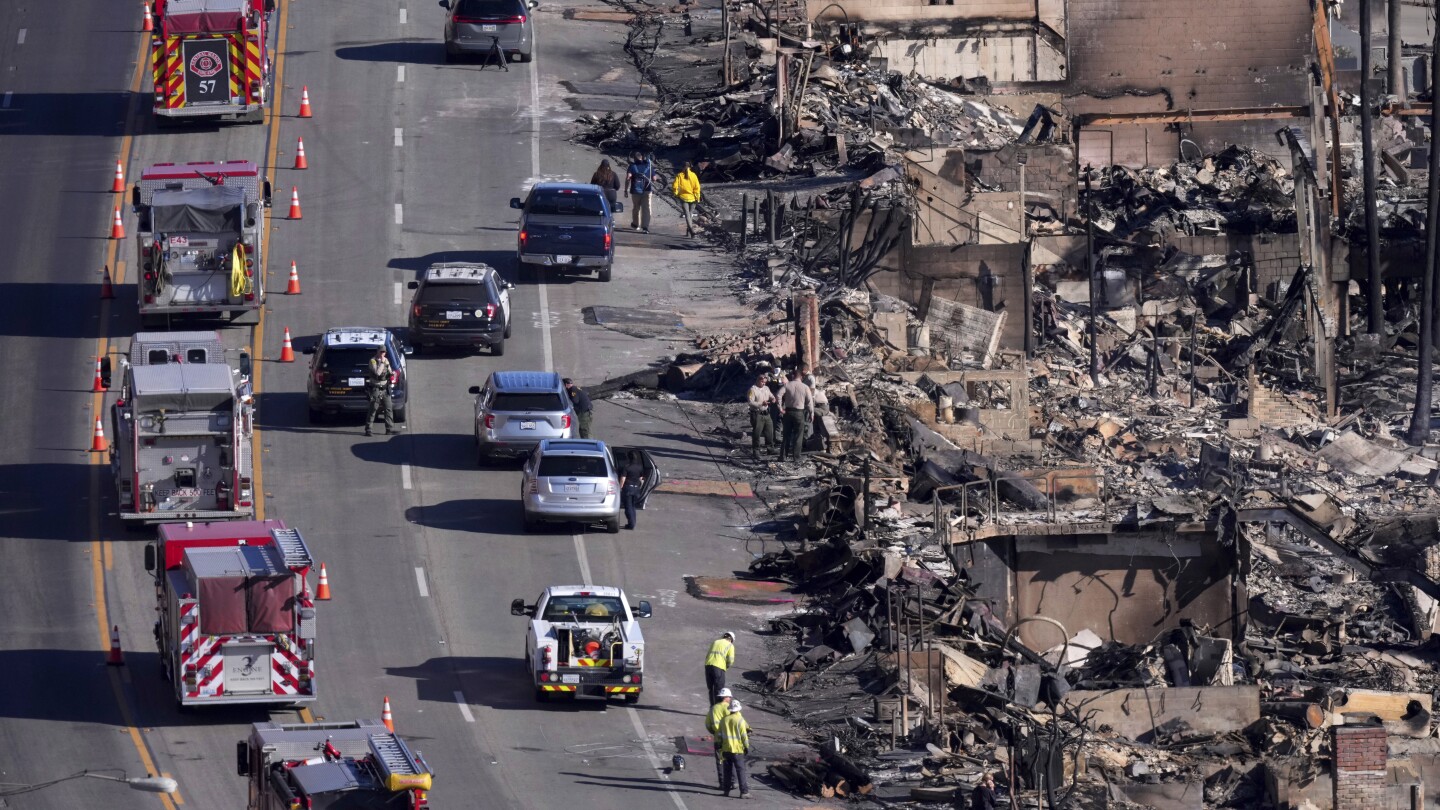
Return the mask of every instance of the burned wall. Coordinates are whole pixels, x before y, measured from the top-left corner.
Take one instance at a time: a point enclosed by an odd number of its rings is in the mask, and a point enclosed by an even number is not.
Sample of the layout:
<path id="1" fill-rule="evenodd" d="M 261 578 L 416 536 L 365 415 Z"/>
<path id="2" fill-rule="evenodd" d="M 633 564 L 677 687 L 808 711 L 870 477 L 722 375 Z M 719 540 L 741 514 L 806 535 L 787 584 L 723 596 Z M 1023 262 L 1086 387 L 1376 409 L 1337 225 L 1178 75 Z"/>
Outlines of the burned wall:
<path id="1" fill-rule="evenodd" d="M 1070 634 L 1088 628 L 1103 639 L 1129 644 L 1148 644 L 1163 631 L 1176 628 L 1185 618 L 1212 629 L 1213 636 L 1239 637 L 1237 564 L 1233 548 L 1222 546 L 1211 532 L 1118 531 L 1111 527 L 1045 525 L 996 536 L 958 548 L 961 559 L 979 586 L 978 593 L 1008 625 L 1037 614 L 1059 620 Z M 1018 636 L 1031 648 L 1046 649 L 1060 643 L 1057 629 L 1045 623 L 1031 622 L 1020 627 Z"/>
<path id="2" fill-rule="evenodd" d="M 916 306 L 922 319 L 928 311 L 931 298 L 936 296 L 994 312 L 1008 312 L 998 347 L 1002 349 L 1023 349 L 1024 337 L 1024 246 L 1017 244 L 942 246 L 902 246 L 899 252 L 898 271 L 877 274 L 870 283 L 877 292 L 898 298 Z"/>
<path id="3" fill-rule="evenodd" d="M 1245 252 L 1251 255 L 1255 265 L 1258 290 L 1261 294 L 1277 299 L 1282 298 L 1284 293 L 1277 294 L 1279 285 L 1288 285 L 1302 261 L 1297 234 L 1241 234 L 1240 233 L 1196 236 L 1177 236 L 1169 238 L 1166 243 L 1186 253 L 1194 255 L 1230 255 L 1236 252 Z"/>

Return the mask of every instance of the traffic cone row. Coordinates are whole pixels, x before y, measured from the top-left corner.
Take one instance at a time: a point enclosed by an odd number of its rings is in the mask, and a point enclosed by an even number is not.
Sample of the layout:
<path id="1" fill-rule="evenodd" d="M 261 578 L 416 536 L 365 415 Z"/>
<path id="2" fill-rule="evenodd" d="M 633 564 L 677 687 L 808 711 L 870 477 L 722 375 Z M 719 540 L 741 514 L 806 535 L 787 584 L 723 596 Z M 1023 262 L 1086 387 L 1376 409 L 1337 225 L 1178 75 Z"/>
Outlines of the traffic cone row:
<path id="1" fill-rule="evenodd" d="M 298 187 L 292 186 L 292 196 L 288 216 L 289 220 L 298 220 L 302 219 L 302 213 L 298 195 Z M 117 223 L 118 221 L 118 208 L 117 210 Z"/>
<path id="2" fill-rule="evenodd" d="M 391 733 L 394 733 L 395 729 L 390 701 L 386 695 L 382 707 L 382 714 L 381 718 L 382 722 Z"/>
<path id="3" fill-rule="evenodd" d="M 153 19 L 152 17 L 150 4 L 147 0 L 144 4 L 144 11 L 142 31 L 147 32 L 153 31 Z"/>
<path id="4" fill-rule="evenodd" d="M 287 295 L 296 295 L 301 294 L 301 288 L 296 264 L 293 260 L 291 264 L 289 277 L 286 292 Z"/>
<path id="5" fill-rule="evenodd" d="M 108 444 L 104 434 L 102 420 L 97 416 L 95 423 L 95 427 L 91 451 L 94 452 L 108 452 Z"/>
<path id="6" fill-rule="evenodd" d="M 125 183 L 122 163 L 117 160 L 112 186 L 112 192 L 119 193 L 123 193 L 125 189 Z"/>
<path id="7" fill-rule="evenodd" d="M 302 86 L 302 92 L 301 103 L 298 115 L 299 118 L 312 118 L 312 112 L 308 92 L 308 86 Z"/>
<path id="8" fill-rule="evenodd" d="M 297 149 L 294 167 L 295 170 L 304 170 L 308 168 L 308 164 L 305 152 L 303 137 L 297 139 Z"/>
<path id="9" fill-rule="evenodd" d="M 126 236 L 123 223 L 121 216 L 119 207 L 114 207 L 114 216 L 110 238 L 117 240 L 124 239 Z"/>
<path id="10" fill-rule="evenodd" d="M 296 361 L 289 329 L 287 326 L 284 330 L 282 348 L 279 362 L 286 363 L 292 363 Z M 321 588 L 325 588 L 324 569 L 322 564 L 321 583 Z"/>
<path id="11" fill-rule="evenodd" d="M 317 601 L 327 601 L 331 599 L 331 592 L 329 583 L 327 569 L 322 561 L 320 568 L 320 574 L 315 597 Z"/>
<path id="12" fill-rule="evenodd" d="M 112 278 L 107 264 L 103 269 L 103 274 L 102 287 L 100 297 L 103 300 L 111 300 L 115 298 Z"/>
<path id="13" fill-rule="evenodd" d="M 104 392 L 107 389 L 102 377 L 101 371 L 102 361 L 101 357 L 96 357 L 95 370 L 92 389 L 92 393 Z"/>
<path id="14" fill-rule="evenodd" d="M 123 654 L 121 647 L 119 635 L 118 625 L 114 625 L 112 629 L 110 641 L 110 649 L 107 655 L 107 665 L 114 666 L 119 666 L 124 665 Z"/>

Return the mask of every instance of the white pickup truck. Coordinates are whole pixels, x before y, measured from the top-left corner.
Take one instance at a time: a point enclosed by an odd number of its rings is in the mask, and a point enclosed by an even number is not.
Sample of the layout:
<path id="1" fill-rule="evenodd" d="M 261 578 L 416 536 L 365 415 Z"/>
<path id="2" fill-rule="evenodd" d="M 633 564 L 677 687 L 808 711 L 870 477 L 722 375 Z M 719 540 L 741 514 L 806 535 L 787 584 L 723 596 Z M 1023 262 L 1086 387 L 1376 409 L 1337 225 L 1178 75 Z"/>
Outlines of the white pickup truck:
<path id="1" fill-rule="evenodd" d="M 637 620 L 651 617 L 651 605 L 642 599 L 633 608 L 622 590 L 614 587 L 575 585 L 548 587 L 532 605 L 519 598 L 511 602 L 511 615 L 532 617 L 527 633 L 525 658 L 538 701 L 543 702 L 554 696 L 602 699 L 618 697 L 629 703 L 637 702 L 643 688 L 644 638 Z"/>

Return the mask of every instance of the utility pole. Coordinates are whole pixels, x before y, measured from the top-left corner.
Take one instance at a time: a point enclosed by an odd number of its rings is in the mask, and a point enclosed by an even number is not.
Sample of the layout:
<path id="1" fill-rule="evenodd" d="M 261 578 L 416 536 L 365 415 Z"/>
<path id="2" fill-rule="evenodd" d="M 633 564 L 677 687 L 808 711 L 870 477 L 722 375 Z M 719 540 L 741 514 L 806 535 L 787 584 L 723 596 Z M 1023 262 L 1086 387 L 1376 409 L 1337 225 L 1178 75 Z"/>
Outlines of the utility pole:
<path id="1" fill-rule="evenodd" d="M 1397 98 L 1399 104 L 1403 106 L 1407 103 L 1408 94 L 1406 85 L 1403 58 L 1403 43 L 1401 37 L 1401 16 L 1403 0 L 1388 0 L 1387 5 L 1388 64 L 1389 72 L 1389 93 Z"/>
<path id="2" fill-rule="evenodd" d="M 1440 193 L 1440 150 L 1432 148 L 1430 152 L 1427 209 L 1426 250 L 1422 289 L 1422 301 L 1417 381 L 1415 404 L 1407 436 L 1408 443 L 1421 447 L 1429 440 L 1433 379 L 1433 346 L 1432 333 L 1435 329 L 1437 265 L 1440 249 Z M 1440 104 L 1432 105 L 1431 120 L 1432 132 L 1440 132 Z M 1440 60 L 1431 59 L 1431 86 L 1435 87 L 1440 79 Z M 1440 53 L 1440 26 L 1435 26 L 1435 53 Z"/>
<path id="3" fill-rule="evenodd" d="M 1085 169 L 1087 269 L 1090 311 L 1087 332 L 1090 345 L 1090 375 L 1093 385 L 1100 387 L 1100 367 L 1098 351 L 1098 320 L 1099 298 L 1096 281 L 1093 224 L 1092 168 L 1088 164 Z"/>
<path id="4" fill-rule="evenodd" d="M 731 56 L 729 9 L 730 0 L 722 0 L 721 4 L 723 37 L 724 41 L 724 50 L 722 60 L 722 79 L 724 87 L 729 88 L 733 83 Z M 1400 0 L 1390 0 L 1392 6 Z"/>
<path id="5" fill-rule="evenodd" d="M 1379 262 L 1379 243 L 1373 126 L 1372 66 L 1372 12 L 1370 0 L 1360 0 L 1361 85 L 1362 162 L 1364 185 L 1364 200 L 1366 232 L 1366 257 L 1368 276 L 1368 333 L 1382 335 L 1384 328 L 1383 284 Z"/>

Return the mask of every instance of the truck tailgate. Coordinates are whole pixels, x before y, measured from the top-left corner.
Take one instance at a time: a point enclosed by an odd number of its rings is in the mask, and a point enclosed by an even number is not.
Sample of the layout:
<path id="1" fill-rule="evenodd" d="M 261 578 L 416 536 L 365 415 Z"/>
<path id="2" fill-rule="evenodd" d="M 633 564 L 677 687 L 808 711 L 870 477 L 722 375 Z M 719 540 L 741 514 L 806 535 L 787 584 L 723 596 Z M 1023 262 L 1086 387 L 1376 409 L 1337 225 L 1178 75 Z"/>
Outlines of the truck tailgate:
<path id="1" fill-rule="evenodd" d="M 604 226 L 595 224 L 567 224 L 544 222 L 527 222 L 524 252 L 532 254 L 562 254 L 588 256 L 604 256 L 607 252 L 605 242 L 606 230 Z"/>

